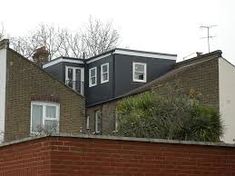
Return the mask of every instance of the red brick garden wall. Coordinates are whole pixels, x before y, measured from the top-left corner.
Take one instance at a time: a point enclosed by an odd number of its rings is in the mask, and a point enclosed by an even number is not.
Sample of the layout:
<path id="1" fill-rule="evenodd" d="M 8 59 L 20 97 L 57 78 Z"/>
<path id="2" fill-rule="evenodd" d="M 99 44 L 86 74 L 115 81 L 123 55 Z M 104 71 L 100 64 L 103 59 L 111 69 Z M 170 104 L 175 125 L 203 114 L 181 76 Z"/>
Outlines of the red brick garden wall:
<path id="1" fill-rule="evenodd" d="M 235 175 L 235 146 L 213 146 L 193 144 L 182 144 L 163 141 L 133 141 L 133 139 L 117 140 L 104 139 L 100 138 L 70 137 L 48 137 L 0 147 L 0 176 L 25 176 L 44 175 L 75 176 L 79 175 L 86 176 L 109 175 L 107 176 L 122 175 L 128 176 L 135 175 L 145 176 L 149 175 L 186 176 L 207 175 L 215 176 L 219 175 L 230 176 Z"/>
<path id="2" fill-rule="evenodd" d="M 3 146 L 0 147 L 0 176 L 50 176 L 50 161 L 50 148 L 49 141 L 45 138 L 41 139 L 35 140 L 9 145 Z"/>

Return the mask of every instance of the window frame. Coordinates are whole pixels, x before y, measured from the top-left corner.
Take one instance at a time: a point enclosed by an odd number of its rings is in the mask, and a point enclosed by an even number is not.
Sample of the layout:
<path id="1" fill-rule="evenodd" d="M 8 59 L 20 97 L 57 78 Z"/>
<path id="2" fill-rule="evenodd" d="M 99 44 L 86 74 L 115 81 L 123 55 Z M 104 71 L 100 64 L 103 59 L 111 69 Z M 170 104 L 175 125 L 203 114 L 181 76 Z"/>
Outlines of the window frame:
<path id="1" fill-rule="evenodd" d="M 132 69 L 133 67 L 132 73 L 133 71 L 133 82 L 143 82 L 143 83 L 147 82 L 147 64 L 145 63 L 137 62 L 133 62 L 133 66 Z M 135 74 L 136 72 L 135 67 L 136 65 L 140 65 L 144 66 L 144 73 L 143 71 L 144 76 L 143 80 L 137 79 L 135 78 Z"/>
<path id="2" fill-rule="evenodd" d="M 86 130 L 89 130 L 90 128 L 90 118 L 89 114 L 86 118 Z"/>
<path id="3" fill-rule="evenodd" d="M 109 81 L 109 63 L 105 63 L 101 65 L 101 73 L 100 71 L 101 77 L 101 84 L 104 83 L 110 82 Z M 103 77 L 104 74 L 107 74 L 107 80 L 104 80 Z M 107 72 L 104 72 L 103 66 L 104 67 L 107 66 Z"/>
<path id="4" fill-rule="evenodd" d="M 59 134 L 59 130 L 60 114 L 60 105 L 59 103 L 51 102 L 34 101 L 32 101 L 31 104 L 31 110 L 30 127 L 30 133 L 32 134 L 36 134 L 39 132 L 33 131 L 32 132 L 33 125 L 32 127 L 33 119 L 33 105 L 43 106 L 42 107 L 42 120 L 43 126 L 45 125 L 45 121 L 47 120 L 56 121 L 58 122 L 58 127 L 57 131 Z M 56 118 L 51 119 L 51 118 L 46 117 L 46 106 L 51 106 L 56 107 Z"/>
<path id="5" fill-rule="evenodd" d="M 100 110 L 96 110 L 95 113 L 95 134 L 100 134 L 102 129 L 102 115 Z M 99 128 L 98 123 L 98 118 L 97 114 L 100 113 L 100 129 L 97 128 Z"/>
<path id="6" fill-rule="evenodd" d="M 90 68 L 89 71 L 89 87 L 92 87 L 97 85 L 97 67 L 92 67 L 94 68 Z M 91 77 L 91 74 L 92 70 L 95 70 L 95 76 Z M 92 78 L 95 77 L 95 82 L 93 85 L 91 79 Z"/>
<path id="7" fill-rule="evenodd" d="M 64 81 L 67 86 L 71 88 L 76 91 L 76 85 L 75 85 L 77 81 L 80 81 L 80 90 L 81 88 L 80 92 L 83 96 L 84 94 L 84 68 L 80 67 L 70 66 L 65 66 L 65 74 Z M 71 87 L 67 84 L 66 83 L 69 79 L 68 78 L 68 70 L 71 69 L 72 69 L 72 87 Z M 76 75 L 76 70 L 80 70 L 80 77 L 79 79 Z"/>

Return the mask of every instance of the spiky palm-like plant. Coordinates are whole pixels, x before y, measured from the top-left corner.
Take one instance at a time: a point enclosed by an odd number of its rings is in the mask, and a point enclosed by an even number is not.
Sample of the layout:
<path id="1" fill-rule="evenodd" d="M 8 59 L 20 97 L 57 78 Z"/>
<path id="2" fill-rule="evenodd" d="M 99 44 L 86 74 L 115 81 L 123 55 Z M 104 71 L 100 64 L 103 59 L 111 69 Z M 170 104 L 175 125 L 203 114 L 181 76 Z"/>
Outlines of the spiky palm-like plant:
<path id="1" fill-rule="evenodd" d="M 204 141 L 217 142 L 222 134 L 222 125 L 219 113 L 214 109 L 210 107 L 200 104 L 198 100 L 190 98 L 189 96 L 176 94 L 175 96 L 169 95 L 161 96 L 153 92 L 147 92 L 140 95 L 134 97 L 130 97 L 125 99 L 120 102 L 118 106 L 119 120 L 119 126 L 118 135 L 125 136 L 152 138 L 170 139 L 185 140 Z"/>

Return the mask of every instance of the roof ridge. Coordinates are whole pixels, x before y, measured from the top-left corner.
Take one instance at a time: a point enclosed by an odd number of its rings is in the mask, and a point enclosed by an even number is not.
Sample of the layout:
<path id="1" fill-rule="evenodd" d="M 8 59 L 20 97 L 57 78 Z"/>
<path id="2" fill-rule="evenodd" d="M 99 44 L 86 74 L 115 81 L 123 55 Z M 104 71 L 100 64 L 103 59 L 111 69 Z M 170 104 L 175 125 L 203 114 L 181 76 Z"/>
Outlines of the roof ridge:
<path id="1" fill-rule="evenodd" d="M 201 59 L 205 58 L 209 59 L 207 57 L 215 56 L 220 57 L 222 57 L 222 51 L 220 50 L 215 50 L 215 51 L 208 53 L 207 53 L 200 55 L 197 56 L 186 60 L 184 60 L 175 64 L 176 68 L 178 65 L 189 63 L 187 62 L 191 62 Z"/>

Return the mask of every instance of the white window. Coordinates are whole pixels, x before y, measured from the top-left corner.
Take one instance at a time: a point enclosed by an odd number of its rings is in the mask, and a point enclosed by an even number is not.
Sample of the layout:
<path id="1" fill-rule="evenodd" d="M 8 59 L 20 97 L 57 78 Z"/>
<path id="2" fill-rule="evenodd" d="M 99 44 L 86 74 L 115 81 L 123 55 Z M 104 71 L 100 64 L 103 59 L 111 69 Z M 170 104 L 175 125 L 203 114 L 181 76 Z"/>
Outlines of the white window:
<path id="1" fill-rule="evenodd" d="M 42 132 L 51 133 L 58 133 L 59 131 L 59 123 L 60 109 L 60 105 L 56 103 L 38 102 L 31 102 L 31 133 L 44 133 Z"/>
<path id="2" fill-rule="evenodd" d="M 106 64 L 102 64 L 101 67 L 101 83 L 105 83 L 109 81 L 109 63 L 104 63 Z"/>
<path id="3" fill-rule="evenodd" d="M 102 121 L 101 116 L 101 111 L 97 110 L 99 111 L 95 111 L 95 133 L 97 133 L 97 134 L 101 132 L 101 119 Z"/>
<path id="4" fill-rule="evenodd" d="M 87 116 L 86 121 L 86 128 L 87 130 L 90 129 L 90 116 Z"/>
<path id="5" fill-rule="evenodd" d="M 114 132 L 118 132 L 118 127 L 119 123 L 118 114 L 117 110 L 115 110 L 114 117 Z"/>
<path id="6" fill-rule="evenodd" d="M 80 92 L 83 96 L 84 94 L 84 68 L 74 67 L 66 66 L 65 73 L 65 84 L 67 85 L 76 91 Z"/>
<path id="7" fill-rule="evenodd" d="M 134 62 L 133 65 L 133 81 L 136 82 L 146 82 L 147 78 L 147 68 L 146 63 L 142 63 Z"/>
<path id="8" fill-rule="evenodd" d="M 96 67 L 89 69 L 89 87 L 91 87 L 97 85 L 97 67 Z"/>

